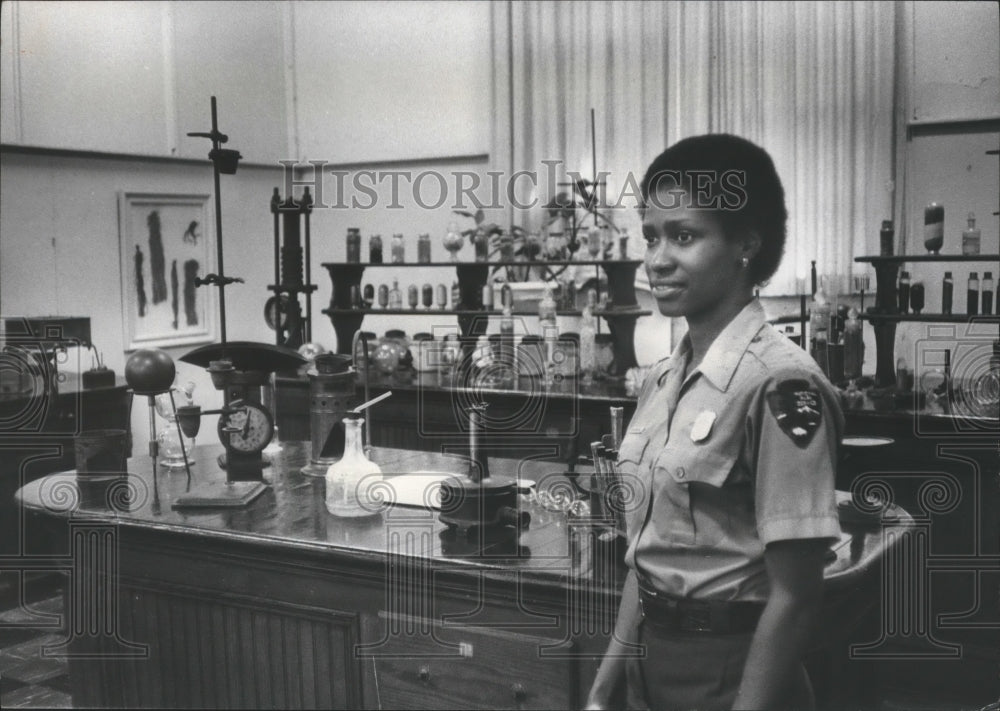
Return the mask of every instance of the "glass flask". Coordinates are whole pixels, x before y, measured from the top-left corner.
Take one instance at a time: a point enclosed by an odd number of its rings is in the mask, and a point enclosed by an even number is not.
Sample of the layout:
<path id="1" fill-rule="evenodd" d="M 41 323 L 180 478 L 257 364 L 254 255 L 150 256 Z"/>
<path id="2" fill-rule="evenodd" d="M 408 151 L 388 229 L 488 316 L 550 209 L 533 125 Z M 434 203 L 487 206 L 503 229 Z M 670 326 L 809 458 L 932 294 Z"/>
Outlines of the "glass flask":
<path id="1" fill-rule="evenodd" d="M 458 226 L 457 222 L 451 221 L 448 226 L 443 241 L 444 248 L 449 252 L 451 262 L 458 261 L 456 252 L 460 251 L 464 243 L 464 238 Z"/>
<path id="2" fill-rule="evenodd" d="M 381 486 L 382 478 L 380 467 L 365 456 L 362 439 L 363 417 L 359 414 L 349 413 L 343 420 L 345 435 L 345 447 L 343 457 L 329 467 L 325 475 L 326 485 L 326 507 L 330 514 L 338 517 L 353 518 L 370 516 L 380 513 L 384 499 L 384 493 Z"/>
<path id="3" fill-rule="evenodd" d="M 193 462 L 192 454 L 195 444 L 195 438 L 190 438 L 184 435 L 175 417 L 174 404 L 178 407 L 193 405 L 192 395 L 195 385 L 189 382 L 183 389 L 175 386 L 171 388 L 170 392 L 162 393 L 155 397 L 155 409 L 157 413 L 166 423 L 157 434 L 158 463 L 166 469 L 180 470 L 185 468 L 185 451 L 189 462 Z M 171 391 L 173 394 L 173 404 L 171 401 Z"/>

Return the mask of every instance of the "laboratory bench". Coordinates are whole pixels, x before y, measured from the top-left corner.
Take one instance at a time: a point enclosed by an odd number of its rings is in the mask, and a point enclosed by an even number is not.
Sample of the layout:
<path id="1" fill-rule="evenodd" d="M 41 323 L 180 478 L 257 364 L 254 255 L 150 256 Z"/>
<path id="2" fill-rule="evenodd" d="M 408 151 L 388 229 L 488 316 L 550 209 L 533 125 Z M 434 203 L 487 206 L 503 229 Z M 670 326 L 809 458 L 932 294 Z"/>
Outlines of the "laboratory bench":
<path id="1" fill-rule="evenodd" d="M 152 471 L 148 455 L 130 459 L 128 476 L 84 481 L 67 471 L 28 483 L 17 493 L 21 506 L 69 527 L 70 554 L 60 561 L 69 574 L 65 609 L 71 611 L 68 639 L 53 644 L 52 653 L 68 653 L 74 706 L 128 707 L 523 708 L 580 708 L 614 624 L 623 572 L 620 562 L 595 554 L 591 525 L 540 505 L 537 491 L 566 490 L 561 467 L 537 460 L 490 459 L 492 475 L 532 479 L 536 487 L 519 497 L 519 507 L 532 516 L 527 528 L 459 531 L 443 524 L 435 511 L 421 506 L 388 506 L 370 518 L 342 519 L 331 516 L 324 506 L 325 479 L 302 475 L 309 443 L 285 441 L 264 474 L 267 490 L 247 505 L 230 509 L 175 509 L 173 505 L 190 487 L 185 472 Z M 878 638 L 850 638 L 860 613 L 878 604 L 881 561 L 908 550 L 913 521 L 903 509 L 892 506 L 878 522 L 846 522 L 826 566 L 826 609 L 811 658 L 817 686 L 824 694 L 849 697 L 857 688 L 845 644 Z M 465 471 L 462 457 L 377 447 L 371 453 L 385 474 L 388 490 L 416 471 Z M 219 445 L 198 445 L 191 482 L 223 484 L 225 476 L 214 463 Z"/>

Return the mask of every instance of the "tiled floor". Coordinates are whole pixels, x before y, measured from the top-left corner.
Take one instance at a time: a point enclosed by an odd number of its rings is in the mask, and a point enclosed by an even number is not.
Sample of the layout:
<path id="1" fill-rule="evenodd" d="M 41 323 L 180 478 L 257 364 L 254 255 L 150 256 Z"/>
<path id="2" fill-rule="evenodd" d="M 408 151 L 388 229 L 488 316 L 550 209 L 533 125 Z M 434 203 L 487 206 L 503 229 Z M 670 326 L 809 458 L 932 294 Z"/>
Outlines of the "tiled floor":
<path id="1" fill-rule="evenodd" d="M 66 658 L 45 655 L 45 647 L 54 647 L 64 640 L 65 620 L 62 597 L 58 595 L 26 603 L 0 612 L 0 708 L 72 708 Z"/>

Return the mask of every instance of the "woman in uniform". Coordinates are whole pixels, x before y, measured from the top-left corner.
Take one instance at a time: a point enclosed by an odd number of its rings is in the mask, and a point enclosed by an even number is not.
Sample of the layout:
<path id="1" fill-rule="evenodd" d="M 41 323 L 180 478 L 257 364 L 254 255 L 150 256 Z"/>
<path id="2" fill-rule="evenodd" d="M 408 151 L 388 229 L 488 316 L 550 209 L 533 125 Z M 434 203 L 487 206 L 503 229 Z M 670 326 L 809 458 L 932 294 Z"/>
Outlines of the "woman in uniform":
<path id="1" fill-rule="evenodd" d="M 814 702 L 802 660 L 821 601 L 824 561 L 828 546 L 840 533 L 834 489 L 834 470 L 843 423 L 836 392 L 809 355 L 768 324 L 753 288 L 773 275 L 780 262 L 785 242 L 787 214 L 782 185 L 767 151 L 731 134 L 690 137 L 667 149 L 650 164 L 641 186 L 645 263 L 652 293 L 662 315 L 685 318 L 689 330 L 670 357 L 656 364 L 644 381 L 635 413 L 619 449 L 619 468 L 636 490 L 635 504 L 626 512 L 628 569 L 614 635 L 588 697 L 588 708 L 610 708 L 617 684 L 626 680 L 629 707 L 654 709 L 809 708 Z"/>

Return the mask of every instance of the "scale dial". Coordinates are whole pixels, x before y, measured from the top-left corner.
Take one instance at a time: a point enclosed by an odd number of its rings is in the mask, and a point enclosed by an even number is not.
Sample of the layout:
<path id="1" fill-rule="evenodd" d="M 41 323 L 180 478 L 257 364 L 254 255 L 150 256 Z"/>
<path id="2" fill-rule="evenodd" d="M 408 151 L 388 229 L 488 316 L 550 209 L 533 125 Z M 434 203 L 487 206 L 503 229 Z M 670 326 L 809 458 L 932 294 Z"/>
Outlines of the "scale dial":
<path id="1" fill-rule="evenodd" d="M 274 424 L 272 415 L 266 408 L 251 402 L 247 402 L 240 406 L 246 408 L 245 412 L 239 411 L 221 417 L 218 426 L 218 433 L 221 441 L 229 448 L 237 452 L 248 454 L 260 453 L 270 443 L 274 433 Z M 229 427 L 239 428 L 236 432 L 227 431 Z"/>

